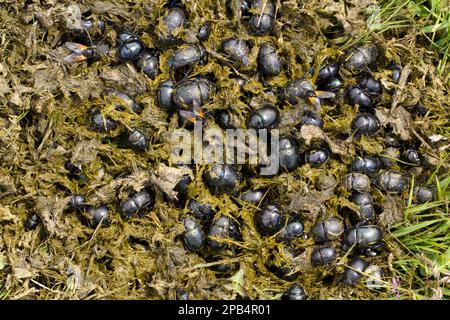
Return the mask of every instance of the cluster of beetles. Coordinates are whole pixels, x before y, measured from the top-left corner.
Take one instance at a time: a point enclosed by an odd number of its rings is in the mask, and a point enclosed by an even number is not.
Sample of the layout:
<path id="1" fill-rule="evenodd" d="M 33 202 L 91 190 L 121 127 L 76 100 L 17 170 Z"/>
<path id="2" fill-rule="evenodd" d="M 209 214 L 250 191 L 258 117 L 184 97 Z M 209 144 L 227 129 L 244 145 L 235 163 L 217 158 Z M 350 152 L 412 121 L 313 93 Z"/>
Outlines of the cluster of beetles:
<path id="1" fill-rule="evenodd" d="M 186 9 L 181 1 L 171 1 L 154 29 L 159 49 L 145 47 L 138 35 L 126 30 L 119 30 L 115 54 L 120 62 L 132 65 L 152 80 L 160 74 L 160 53 L 165 50 L 174 51 L 168 63 L 172 77 L 161 82 L 154 96 L 157 106 L 172 116 L 177 116 L 179 126 L 190 130 L 197 121 L 204 125 L 213 122 L 223 129 L 249 128 L 270 130 L 277 128 L 283 115 L 278 106 L 304 106 L 296 127 L 313 126 L 323 129 L 324 125 L 320 112 L 322 103 L 332 103 L 339 94 L 349 106 L 358 106 L 358 112 L 349 126 L 356 137 L 364 134 L 368 138 L 383 135 L 385 149 L 382 154 L 368 154 L 363 150 L 354 158 L 347 173 L 336 182 L 351 194 L 349 200 L 359 208 L 347 220 L 338 214 L 318 218 L 310 230 L 305 230 L 302 213 L 288 214 L 277 200 L 267 198 L 265 189 L 240 189 L 245 175 L 236 165 L 216 164 L 206 167 L 202 177 L 212 196 L 228 195 L 240 203 L 245 202 L 254 205 L 253 226 L 261 237 L 272 237 L 284 246 L 282 252 L 273 252 L 272 257 L 280 253 L 284 261 L 278 264 L 269 259 L 266 264 L 267 270 L 290 284 L 282 297 L 293 300 L 307 299 L 298 271 L 290 261 L 301 253 L 290 245 L 297 239 L 312 238 L 315 245 L 308 258 L 313 267 L 330 267 L 338 258 L 338 252 L 347 253 L 349 259 L 344 272 L 338 276 L 342 285 L 354 286 L 368 274 L 373 288 L 381 288 L 382 270 L 368 261 L 383 251 L 383 230 L 377 223 L 377 205 L 371 192 L 375 187 L 383 193 L 402 194 L 410 187 L 410 178 L 407 173 L 409 167 L 422 165 L 423 158 L 418 149 L 419 144 L 403 141 L 388 128 L 383 128 L 375 113 L 379 97 L 386 88 L 371 74 L 377 69 L 380 50 L 376 45 L 369 43 L 354 47 L 340 60 L 328 60 L 317 70 L 313 70 L 301 77 L 293 78 L 283 87 L 269 89 L 277 98 L 277 106 L 269 101 L 249 112 L 246 124 L 238 124 L 228 108 L 208 112 L 208 103 L 214 99 L 215 79 L 209 75 L 189 75 L 196 65 L 205 65 L 210 59 L 219 59 L 209 54 L 203 43 L 209 39 L 214 21 L 209 21 L 199 26 L 190 25 Z M 238 257 L 241 250 L 237 243 L 244 241 L 241 232 L 242 222 L 239 218 L 220 213 L 211 204 L 205 203 L 189 194 L 188 187 L 192 180 L 187 174 L 175 187 L 179 199 L 165 199 L 188 213 L 181 216 L 185 231 L 180 237 L 186 249 L 201 256 L 208 262 L 216 262 L 226 258 Z M 304 152 L 300 151 L 300 142 L 287 134 L 279 139 L 279 174 L 293 172 L 303 164 L 316 168 L 324 167 L 331 157 L 335 157 L 325 143 L 314 144 Z M 96 45 L 89 41 L 105 31 L 106 25 L 102 21 L 83 20 L 81 30 L 70 30 L 73 41 L 64 43 L 71 53 L 63 59 L 68 64 L 99 59 L 111 49 L 106 44 Z M 241 19 L 255 37 L 272 35 L 276 17 L 276 7 L 273 0 L 240 1 Z M 249 43 L 237 35 L 222 39 L 220 46 L 220 62 L 239 71 L 251 63 Z M 275 43 L 260 44 L 257 56 L 257 75 L 263 82 L 280 74 L 286 65 Z M 110 210 L 109 205 L 89 206 L 83 194 L 73 194 L 69 204 L 93 227 L 110 225 Z M 152 208 L 157 198 L 149 186 L 134 194 L 120 204 L 119 210 L 124 220 Z M 86 125 L 92 130 L 105 133 L 118 129 L 120 123 L 94 109 Z M 132 128 L 127 131 L 126 144 L 137 153 L 146 153 L 150 140 L 143 130 Z M 106 93 L 123 101 L 117 108 L 140 114 L 144 108 L 125 92 L 113 89 Z M 213 264 L 210 268 L 218 275 L 230 275 L 239 270 L 239 262 Z M 414 190 L 415 198 L 420 203 L 434 200 L 436 190 L 422 185 Z M 81 181 L 86 179 L 81 167 L 67 160 L 65 167 L 70 177 Z M 196 31 L 196 43 L 183 43 L 178 30 L 193 27 Z M 391 72 L 391 81 L 398 84 L 402 71 L 401 65 L 391 63 L 387 67 Z M 341 69 L 349 71 L 357 80 L 354 85 L 345 86 Z M 232 77 L 243 91 L 247 79 L 242 71 Z M 423 116 L 428 110 L 419 104 L 414 108 L 418 116 Z M 32 229 L 38 222 L 37 216 L 32 216 L 25 224 Z M 187 299 L 190 293 L 180 290 L 179 299 Z M 195 172 L 196 165 L 180 165 Z"/>

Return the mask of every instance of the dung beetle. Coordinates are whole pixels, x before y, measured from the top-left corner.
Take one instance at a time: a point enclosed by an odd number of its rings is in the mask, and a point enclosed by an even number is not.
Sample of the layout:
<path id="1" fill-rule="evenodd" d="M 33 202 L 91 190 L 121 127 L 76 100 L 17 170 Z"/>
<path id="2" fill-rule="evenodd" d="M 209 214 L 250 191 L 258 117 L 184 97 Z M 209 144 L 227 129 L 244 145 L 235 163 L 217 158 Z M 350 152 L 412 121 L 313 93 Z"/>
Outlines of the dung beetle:
<path id="1" fill-rule="evenodd" d="M 354 285 L 359 281 L 361 277 L 363 272 L 365 271 L 368 266 L 367 262 L 361 258 L 357 257 L 351 261 L 346 268 L 344 272 L 344 284 L 350 285 Z"/>
<path id="2" fill-rule="evenodd" d="M 327 265 L 333 262 L 336 258 L 336 250 L 331 246 L 323 246 L 318 248 L 317 248 L 312 252 L 311 257 L 311 261 L 314 266 Z"/>
<path id="3" fill-rule="evenodd" d="M 359 87 L 366 93 L 370 95 L 371 96 L 377 96 L 381 94 L 382 92 L 382 86 L 381 82 L 373 78 L 370 74 L 366 73 L 360 77 L 359 82 Z"/>
<path id="4" fill-rule="evenodd" d="M 136 114 L 140 114 L 142 111 L 142 107 L 137 104 L 132 98 L 125 93 L 121 91 L 114 89 L 109 89 L 106 93 L 107 97 L 114 99 L 120 102 L 120 104 L 116 105 L 116 110 L 122 111 L 126 109 L 130 110 Z"/>
<path id="5" fill-rule="evenodd" d="M 389 147 L 384 150 L 384 151 L 380 156 L 380 161 L 384 168 L 388 169 L 393 167 L 398 159 L 400 159 L 400 150 L 396 149 L 398 148 Z"/>
<path id="6" fill-rule="evenodd" d="M 399 148 L 402 146 L 402 143 L 398 136 L 397 136 L 391 132 L 389 132 L 384 135 L 383 142 L 386 147 L 390 147 Z"/>
<path id="7" fill-rule="evenodd" d="M 147 51 L 146 50 L 140 57 L 137 63 L 138 69 L 141 71 L 151 79 L 155 79 L 156 77 L 160 72 L 159 65 L 159 61 L 158 57 Z"/>
<path id="8" fill-rule="evenodd" d="M 296 284 L 291 285 L 285 294 L 283 294 L 282 299 L 287 300 L 306 300 L 306 293 L 302 285 L 296 283 Z"/>
<path id="9" fill-rule="evenodd" d="M 173 101 L 172 99 L 174 90 L 175 90 L 175 83 L 174 81 L 169 79 L 169 80 L 164 81 L 159 87 L 158 92 L 158 99 L 157 97 L 158 104 L 161 108 L 169 111 L 173 111 L 177 109 L 177 107 Z"/>
<path id="10" fill-rule="evenodd" d="M 245 68 L 250 64 L 249 57 L 249 49 L 247 45 L 244 40 L 242 40 L 235 38 L 228 38 L 223 41 L 221 47 L 222 51 L 232 60 L 236 62 L 241 63 Z"/>
<path id="11" fill-rule="evenodd" d="M 313 167 L 318 167 L 325 163 L 328 160 L 329 156 L 329 151 L 323 148 L 317 148 L 306 151 L 305 154 L 304 159 L 306 164 L 307 163 L 309 164 Z"/>
<path id="12" fill-rule="evenodd" d="M 389 66 L 389 70 L 390 69 L 392 73 L 391 74 L 392 81 L 396 84 L 398 84 L 401 75 L 402 69 L 402 68 L 400 65 L 395 63 L 391 63 Z"/>
<path id="13" fill-rule="evenodd" d="M 176 292 L 176 296 L 177 300 L 189 300 L 189 293 L 184 290 L 180 288 L 177 288 Z"/>
<path id="14" fill-rule="evenodd" d="M 274 47 L 267 43 L 263 43 L 260 48 L 257 57 L 258 67 L 261 72 L 263 76 L 270 77 L 276 76 L 280 74 L 282 65 L 281 61 Z"/>
<path id="15" fill-rule="evenodd" d="M 333 240 L 337 238 L 344 233 L 344 226 L 343 221 L 339 219 L 334 217 L 330 217 L 317 223 L 314 227 L 312 231 L 314 237 L 315 243 L 322 243 Z"/>
<path id="16" fill-rule="evenodd" d="M 272 202 L 262 209 L 257 211 L 254 215 L 254 221 L 255 225 L 262 236 L 263 235 L 272 236 L 283 228 L 286 220 L 286 214 L 282 213 L 278 205 Z"/>
<path id="17" fill-rule="evenodd" d="M 358 113 L 354 119 L 353 120 L 351 125 L 352 129 L 357 131 L 365 135 L 371 135 L 376 133 L 380 128 L 380 122 L 378 118 L 376 116 L 369 113 L 361 112 L 363 113 Z"/>
<path id="18" fill-rule="evenodd" d="M 421 164 L 421 157 L 418 151 L 413 149 L 407 149 L 403 152 L 402 156 L 403 160 L 409 164 L 407 165 L 410 165 L 417 166 Z"/>
<path id="19" fill-rule="evenodd" d="M 147 190 L 143 190 L 136 193 L 120 204 L 121 213 L 124 218 L 130 218 L 141 210 L 150 206 L 153 200 L 152 196 Z"/>
<path id="20" fill-rule="evenodd" d="M 293 259 L 298 256 L 298 252 L 294 249 L 285 245 L 278 249 L 280 251 L 275 251 L 276 253 L 271 255 L 267 264 L 269 271 L 273 272 L 277 277 L 286 281 L 293 281 L 298 278 L 299 274 L 295 269 L 295 262 Z M 281 259 L 281 263 L 276 261 L 280 261 Z"/>
<path id="21" fill-rule="evenodd" d="M 260 203 L 263 198 L 265 194 L 265 191 L 261 190 L 253 190 L 243 193 L 240 197 L 240 199 L 246 202 L 253 203 L 251 204 L 257 205 Z"/>
<path id="22" fill-rule="evenodd" d="M 342 181 L 343 186 L 348 190 L 354 190 L 362 192 L 371 190 L 370 189 L 370 180 L 368 176 L 364 174 L 360 173 L 350 173 L 345 175 Z"/>
<path id="23" fill-rule="evenodd" d="M 216 195 L 224 193 L 233 193 L 238 187 L 241 181 L 241 175 L 233 166 L 224 164 L 215 164 L 203 174 L 206 182 L 211 192 Z"/>
<path id="24" fill-rule="evenodd" d="M 420 187 L 415 187 L 414 190 L 414 194 L 416 202 L 422 204 L 427 202 L 431 202 L 435 200 L 436 196 L 434 190 L 428 187 L 422 186 Z"/>
<path id="25" fill-rule="evenodd" d="M 210 98 L 212 91 L 212 84 L 208 80 L 201 78 L 190 80 L 185 80 L 177 84 L 173 92 L 173 100 L 175 104 L 179 107 L 184 109 L 191 108 L 195 106 L 200 107 L 207 102 Z"/>
<path id="26" fill-rule="evenodd" d="M 25 229 L 28 230 L 34 230 L 38 226 L 41 221 L 40 217 L 38 215 L 34 214 L 33 214 L 26 220 L 25 225 Z"/>
<path id="27" fill-rule="evenodd" d="M 277 234 L 276 239 L 277 241 L 282 242 L 288 243 L 295 239 L 296 238 L 302 235 L 304 231 L 304 226 L 302 222 L 300 221 L 293 221 L 289 223 Z"/>
<path id="28" fill-rule="evenodd" d="M 187 18 L 185 12 L 179 7 L 173 7 L 168 9 L 167 13 L 162 17 L 158 26 L 158 36 L 160 45 L 167 47 L 175 45 L 179 42 L 179 39 L 175 33 L 175 31 L 181 28 L 185 28 L 187 25 Z"/>
<path id="29" fill-rule="evenodd" d="M 335 94 L 338 92 L 339 92 L 339 90 L 344 84 L 344 82 L 340 76 L 338 76 L 332 79 L 327 83 L 325 88 L 329 91 Z"/>
<path id="30" fill-rule="evenodd" d="M 90 41 L 91 39 L 101 35 L 105 32 L 106 26 L 105 27 L 105 22 L 99 19 L 97 20 L 83 20 L 82 18 L 81 23 L 81 29 L 74 29 L 70 30 L 73 36 L 77 38 L 78 40 L 83 41 Z"/>
<path id="31" fill-rule="evenodd" d="M 422 117 L 422 118 L 426 116 L 428 112 L 428 108 L 419 103 L 418 103 L 414 105 L 411 111 L 420 117 Z"/>
<path id="32" fill-rule="evenodd" d="M 143 51 L 143 45 L 140 40 L 137 36 L 129 32 L 125 31 L 118 35 L 118 44 L 117 51 L 119 59 L 123 61 L 133 61 L 139 58 Z"/>
<path id="33" fill-rule="evenodd" d="M 138 129 L 134 129 L 129 132 L 127 141 L 130 148 L 137 152 L 143 152 L 147 149 L 148 145 L 147 139 L 145 135 L 139 130 Z"/>
<path id="34" fill-rule="evenodd" d="M 103 227 L 106 227 L 110 225 L 109 212 L 110 209 L 106 205 L 102 205 L 98 207 L 90 207 L 88 211 L 89 214 L 91 218 L 91 222 L 94 227 L 98 226 L 101 223 Z"/>
<path id="35" fill-rule="evenodd" d="M 80 194 L 73 194 L 70 199 L 69 204 L 72 209 L 79 211 L 83 209 L 86 205 L 86 201 L 84 196 Z"/>
<path id="36" fill-rule="evenodd" d="M 375 251 L 371 250 L 376 250 L 382 247 L 383 243 L 382 239 L 383 237 L 383 233 L 380 227 L 375 225 L 359 225 L 350 228 L 344 233 L 343 246 L 343 250 L 349 250 L 354 244 L 358 251 L 366 255 L 373 255 Z"/>
<path id="37" fill-rule="evenodd" d="M 190 44 L 183 46 L 174 52 L 172 56 L 169 61 L 169 65 L 172 70 L 189 66 L 191 67 L 197 64 L 205 64 L 207 61 L 207 54 L 205 50 L 201 46 L 193 44 Z"/>
<path id="38" fill-rule="evenodd" d="M 368 220 L 373 218 L 375 214 L 375 211 L 373 203 L 373 196 L 368 192 L 357 192 L 353 193 L 350 200 L 358 206 L 358 211 L 359 215 L 362 220 Z"/>
<path id="39" fill-rule="evenodd" d="M 367 110 L 371 108 L 372 106 L 372 101 L 370 95 L 368 94 L 363 90 L 359 87 L 355 87 L 351 86 L 347 89 L 347 96 L 348 100 L 351 105 L 359 105 L 363 110 Z"/>
<path id="40" fill-rule="evenodd" d="M 307 110 L 308 111 L 303 112 L 303 113 L 300 119 L 300 124 L 303 125 L 312 125 L 316 126 L 320 128 L 323 128 L 324 123 L 320 116 L 315 113 L 315 112 Z"/>
<path id="41" fill-rule="evenodd" d="M 364 272 L 366 274 L 366 278 L 365 283 L 366 287 L 373 290 L 379 290 L 382 288 L 383 284 L 382 277 L 383 275 L 381 270 L 378 266 L 374 265 L 369 265 Z"/>
<path id="42" fill-rule="evenodd" d="M 271 0 L 251 0 L 251 7 L 252 15 L 249 22 L 250 28 L 253 33 L 258 36 L 266 35 L 272 32 L 274 24 L 275 10 L 275 6 Z"/>
<path id="43" fill-rule="evenodd" d="M 380 160 L 376 157 L 368 156 L 364 156 L 362 157 L 356 157 L 352 162 L 352 169 L 354 172 L 358 172 L 366 174 L 373 174 L 379 171 L 380 167 Z"/>
<path id="44" fill-rule="evenodd" d="M 279 172 L 283 172 L 287 171 L 290 172 L 296 169 L 300 164 L 300 157 L 298 145 L 296 141 L 288 137 L 281 137 L 278 142 L 279 146 L 279 155 L 278 153 L 279 161 Z"/>
<path id="45" fill-rule="evenodd" d="M 68 176 L 73 179 L 78 180 L 78 182 L 83 183 L 84 183 L 87 181 L 87 177 L 83 172 L 81 169 L 81 166 L 77 166 L 71 162 L 72 161 L 67 160 L 64 165 L 65 169 L 69 171 L 69 172 Z"/>
<path id="46" fill-rule="evenodd" d="M 355 48 L 351 51 L 349 56 L 346 60 L 345 65 L 346 69 L 351 71 L 358 72 L 363 70 L 367 68 L 375 62 L 377 58 L 378 54 L 378 49 L 375 45 L 371 44 L 367 44 L 365 45 L 361 45 Z"/>
<path id="47" fill-rule="evenodd" d="M 190 251 L 198 251 L 205 246 L 205 236 L 198 222 L 194 219 L 190 218 L 186 218 L 184 221 L 184 226 L 186 230 L 183 236 L 183 239 L 186 246 Z"/>
<path id="48" fill-rule="evenodd" d="M 197 39 L 200 41 L 207 41 L 211 33 L 211 23 L 208 21 L 199 29 L 197 35 Z"/>
<path id="49" fill-rule="evenodd" d="M 210 227 L 208 235 L 208 239 L 207 243 L 210 248 L 215 251 L 222 251 L 226 249 L 228 245 L 224 242 L 220 242 L 211 238 L 211 237 L 215 237 L 221 239 L 234 239 L 238 237 L 239 232 L 237 223 L 232 219 L 224 215 L 220 215 L 217 219 L 214 219 Z"/>
<path id="50" fill-rule="evenodd" d="M 399 171 L 382 171 L 376 178 L 376 185 L 382 190 L 388 192 L 397 193 L 401 193 L 406 190 L 409 184 L 409 179 Z"/>
<path id="51" fill-rule="evenodd" d="M 91 115 L 90 119 L 91 129 L 92 129 L 99 132 L 105 132 L 115 130 L 118 126 L 117 122 L 109 117 L 105 117 L 101 112 L 102 111 L 98 110 Z"/>
<path id="52" fill-rule="evenodd" d="M 229 112 L 225 110 L 219 110 L 215 118 L 216 122 L 221 128 L 225 130 L 228 129 L 235 129 L 235 127 L 231 116 Z"/>
<path id="53" fill-rule="evenodd" d="M 339 71 L 340 65 L 339 63 L 335 61 L 331 61 L 323 66 L 319 71 L 316 81 L 318 85 L 323 85 L 321 86 L 328 84 L 331 80 L 335 78 L 339 75 Z"/>
<path id="54" fill-rule="evenodd" d="M 263 105 L 260 109 L 254 110 L 250 115 L 248 121 L 247 127 L 255 129 L 270 129 L 274 128 L 279 124 L 280 120 L 280 113 L 277 108 L 272 105 L 267 103 Z"/>
<path id="55" fill-rule="evenodd" d="M 194 199 L 190 199 L 187 207 L 190 212 L 198 218 L 202 220 L 211 220 L 215 213 L 215 211 L 210 204 L 204 204 Z"/>
<path id="56" fill-rule="evenodd" d="M 230 275 L 234 273 L 239 270 L 240 266 L 239 262 L 236 262 L 232 263 L 224 263 L 216 264 L 210 267 L 211 270 L 222 276 L 225 276 Z"/>

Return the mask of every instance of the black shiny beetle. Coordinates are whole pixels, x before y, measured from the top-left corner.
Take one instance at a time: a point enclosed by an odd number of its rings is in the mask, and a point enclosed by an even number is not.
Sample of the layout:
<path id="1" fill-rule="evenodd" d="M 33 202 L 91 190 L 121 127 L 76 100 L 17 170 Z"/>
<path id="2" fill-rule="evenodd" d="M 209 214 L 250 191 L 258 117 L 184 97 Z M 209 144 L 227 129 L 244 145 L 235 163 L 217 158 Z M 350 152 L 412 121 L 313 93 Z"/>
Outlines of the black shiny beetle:
<path id="1" fill-rule="evenodd" d="M 88 212 L 90 216 L 91 220 L 90 223 L 91 223 L 93 227 L 97 227 L 101 222 L 102 227 L 106 227 L 110 225 L 109 212 L 110 211 L 109 207 L 105 205 L 102 205 L 98 207 L 92 207 L 94 206 L 89 207 Z"/>
<path id="2" fill-rule="evenodd" d="M 199 223 L 195 219 L 191 218 L 187 218 L 183 220 L 186 231 L 183 236 L 183 239 L 186 246 L 190 251 L 198 251 L 204 247 L 205 243 L 205 236 L 203 232 Z"/>
<path id="3" fill-rule="evenodd" d="M 350 200 L 358 206 L 358 213 L 360 220 L 369 220 L 373 218 L 375 214 L 375 210 L 373 202 L 373 196 L 368 192 L 354 192 L 351 197 Z"/>
<path id="4" fill-rule="evenodd" d="M 318 167 L 325 163 L 329 158 L 329 152 L 327 149 L 321 148 L 317 148 L 306 151 L 304 157 L 305 163 L 309 164 L 313 167 Z"/>
<path id="5" fill-rule="evenodd" d="M 186 45 L 178 49 L 172 56 L 169 61 L 169 65 L 171 70 L 175 70 L 179 68 L 187 67 L 191 67 L 197 64 L 205 64 L 207 61 L 207 54 L 205 50 L 199 45 L 189 44 L 191 45 Z"/>
<path id="6" fill-rule="evenodd" d="M 362 276 L 362 273 L 367 269 L 368 265 L 366 261 L 359 257 L 356 257 L 349 263 L 344 272 L 344 281 L 343 279 L 344 284 L 350 285 L 354 285 L 359 281 Z"/>
<path id="7" fill-rule="evenodd" d="M 110 131 L 115 130 L 118 126 L 117 122 L 111 118 L 107 116 L 106 117 L 102 114 L 100 110 L 97 110 L 91 115 L 90 120 L 90 129 L 100 132 L 106 132 Z"/>
<path id="8" fill-rule="evenodd" d="M 340 65 L 338 62 L 334 61 L 330 61 L 330 62 L 326 64 L 319 70 L 316 82 L 319 86 L 324 86 L 328 84 L 339 75 L 339 71 Z"/>
<path id="9" fill-rule="evenodd" d="M 118 35 L 118 42 L 117 53 L 120 60 L 125 61 L 132 61 L 136 60 L 140 57 L 143 52 L 144 47 L 139 38 L 135 35 L 127 31 L 124 31 Z"/>
<path id="10" fill-rule="evenodd" d="M 69 171 L 69 172 L 68 176 L 72 179 L 74 179 L 81 183 L 85 183 L 87 181 L 87 177 L 83 172 L 81 169 L 81 166 L 77 166 L 69 160 L 67 160 L 64 165 L 65 169 Z"/>
<path id="11" fill-rule="evenodd" d="M 199 79 L 185 80 L 177 84 L 173 92 L 173 102 L 180 108 L 186 109 L 196 107 L 200 107 L 204 104 L 210 99 L 212 92 L 212 84 L 208 80 L 201 78 L 197 78 Z"/>
<path id="12" fill-rule="evenodd" d="M 155 79 L 158 74 L 160 73 L 159 64 L 159 60 L 157 56 L 148 51 L 145 51 L 139 58 L 137 62 L 137 66 L 139 70 L 149 77 L 151 79 Z"/>
<path id="13" fill-rule="evenodd" d="M 121 213 L 124 218 L 130 218 L 141 210 L 150 206 L 153 201 L 153 196 L 146 190 L 141 191 L 136 193 L 131 196 L 131 197 L 124 201 L 120 205 Z"/>
<path id="14" fill-rule="evenodd" d="M 312 231 L 314 239 L 316 243 L 322 243 L 333 240 L 337 238 L 343 234 L 344 230 L 344 225 L 342 220 L 334 217 L 330 217 L 317 223 L 314 227 Z"/>
<path id="15" fill-rule="evenodd" d="M 270 129 L 274 128 L 279 124 L 280 118 L 280 113 L 277 108 L 270 104 L 265 104 L 259 109 L 253 111 L 250 115 L 247 126 L 248 128 L 259 129 Z"/>
<path id="16" fill-rule="evenodd" d="M 352 129 L 357 131 L 365 135 L 371 135 L 376 133 L 380 128 L 380 122 L 378 118 L 376 116 L 369 113 L 358 113 L 354 119 L 353 120 L 351 125 Z"/>
<path id="17" fill-rule="evenodd" d="M 315 112 L 307 110 L 308 111 L 303 112 L 300 118 L 300 125 L 312 125 L 316 126 L 320 128 L 323 128 L 324 123 L 320 116 L 315 113 Z"/>
<path id="18" fill-rule="evenodd" d="M 213 218 L 214 215 L 216 211 L 214 210 L 210 204 L 204 204 L 194 199 L 190 199 L 187 206 L 188 209 L 193 215 L 202 220 L 208 221 Z"/>
<path id="19" fill-rule="evenodd" d="M 276 239 L 277 241 L 282 242 L 288 243 L 299 237 L 303 234 L 304 230 L 304 226 L 302 222 L 300 221 L 292 221 L 289 223 L 277 234 Z"/>
<path id="20" fill-rule="evenodd" d="M 354 172 L 358 172 L 366 174 L 373 174 L 379 171 L 380 167 L 380 160 L 376 157 L 368 156 L 364 156 L 362 157 L 356 157 L 352 162 L 352 169 Z"/>
<path id="21" fill-rule="evenodd" d="M 232 193 L 236 191 L 241 181 L 241 175 L 234 167 L 230 165 L 220 164 L 216 164 L 204 173 L 204 178 L 210 190 L 213 194 Z"/>
<path id="22" fill-rule="evenodd" d="M 333 262 L 336 258 L 336 250 L 331 246 L 323 246 L 318 248 L 317 248 L 312 252 L 311 257 L 311 261 L 314 266 L 327 265 Z"/>
<path id="23" fill-rule="evenodd" d="M 245 67 L 249 66 L 250 63 L 249 58 L 249 49 L 245 41 L 235 38 L 228 38 L 223 41 L 221 47 L 222 51 L 233 61 L 237 62 L 241 64 Z"/>
<path id="24" fill-rule="evenodd" d="M 178 7 L 173 7 L 168 9 L 167 13 L 161 18 L 157 27 L 159 42 L 160 46 L 167 47 L 172 46 L 178 44 L 180 38 L 174 33 L 178 29 L 187 27 L 188 22 L 186 14 L 182 8 Z"/>
<path id="25" fill-rule="evenodd" d="M 383 233 L 380 227 L 375 225 L 359 225 L 350 228 L 344 233 L 343 246 L 343 250 L 349 250 L 353 245 L 362 254 L 371 256 L 376 254 L 376 251 L 383 246 Z"/>
<path id="26" fill-rule="evenodd" d="M 240 199 L 246 202 L 247 202 L 251 203 L 255 205 L 259 205 L 263 198 L 265 194 L 265 191 L 263 190 L 249 190 L 251 191 L 244 192 L 244 193 L 240 195 Z"/>
<path id="27" fill-rule="evenodd" d="M 83 210 L 86 206 L 86 200 L 84 196 L 80 194 L 74 194 L 70 197 L 69 204 L 70 208 L 75 210 L 79 211 Z"/>
<path id="28" fill-rule="evenodd" d="M 282 213 L 278 205 L 274 203 L 268 205 L 262 209 L 257 211 L 254 215 L 254 221 L 255 225 L 260 233 L 260 234 L 269 236 L 273 235 L 282 229 L 285 223 L 286 219 L 286 214 Z"/>
<path id="29" fill-rule="evenodd" d="M 299 166 L 301 161 L 300 158 L 299 150 L 297 142 L 291 138 L 287 137 L 281 137 L 278 142 L 279 146 L 279 151 L 278 155 L 279 161 L 279 173 L 286 172 L 290 172 L 294 170 Z"/>
<path id="30" fill-rule="evenodd" d="M 275 7 L 272 0 L 252 0 L 250 9 L 253 13 L 251 17 L 249 22 L 250 28 L 253 33 L 258 36 L 267 35 L 271 33 L 273 29 L 274 24 L 275 12 Z"/>
<path id="31" fill-rule="evenodd" d="M 175 90 L 175 83 L 174 81 L 169 79 L 161 83 L 158 90 L 157 99 L 159 107 L 165 110 L 172 111 L 176 110 L 177 109 L 177 105 L 173 102 L 173 93 Z"/>
<path id="32" fill-rule="evenodd" d="M 239 236 L 239 231 L 237 223 L 232 219 L 225 215 L 221 215 L 216 219 L 214 219 L 210 227 L 208 234 L 208 238 L 207 243 L 210 248 L 215 251 L 221 251 L 225 250 L 228 246 L 226 242 L 221 242 L 210 237 L 214 237 L 220 239 L 237 239 Z"/>
<path id="33" fill-rule="evenodd" d="M 299 284 L 295 283 L 296 284 L 291 285 L 287 291 L 287 292 L 283 294 L 282 299 L 285 300 L 306 300 L 306 293 L 303 287 Z"/>
<path id="34" fill-rule="evenodd" d="M 356 72 L 362 71 L 366 69 L 376 61 L 378 54 L 378 49 L 375 45 L 371 44 L 363 45 L 357 47 L 351 51 L 349 56 L 346 60 L 345 65 L 346 69 Z"/>
<path id="35" fill-rule="evenodd" d="M 405 175 L 398 171 L 382 171 L 377 176 L 375 181 L 377 186 L 382 190 L 387 192 L 398 193 L 405 191 L 409 184 L 409 179 Z"/>
<path id="36" fill-rule="evenodd" d="M 130 148 L 137 152 L 143 152 L 147 149 L 148 145 L 148 142 L 146 137 L 141 131 L 137 129 L 134 129 L 129 132 L 128 137 L 128 144 Z"/>
<path id="37" fill-rule="evenodd" d="M 350 173 L 345 175 L 342 181 L 343 186 L 348 190 L 355 190 L 360 192 L 369 191 L 371 183 L 370 184 L 370 179 L 367 175 L 360 173 Z"/>
<path id="38" fill-rule="evenodd" d="M 32 230 L 36 229 L 36 227 L 40 224 L 41 220 L 39 216 L 35 214 L 33 214 L 26 220 L 25 225 L 25 229 L 28 230 Z"/>
<path id="39" fill-rule="evenodd" d="M 270 77 L 276 76 L 280 74 L 282 66 L 282 63 L 274 47 L 267 43 L 261 45 L 259 50 L 257 60 L 259 69 L 263 76 Z"/>

